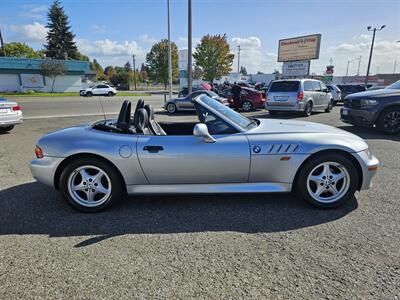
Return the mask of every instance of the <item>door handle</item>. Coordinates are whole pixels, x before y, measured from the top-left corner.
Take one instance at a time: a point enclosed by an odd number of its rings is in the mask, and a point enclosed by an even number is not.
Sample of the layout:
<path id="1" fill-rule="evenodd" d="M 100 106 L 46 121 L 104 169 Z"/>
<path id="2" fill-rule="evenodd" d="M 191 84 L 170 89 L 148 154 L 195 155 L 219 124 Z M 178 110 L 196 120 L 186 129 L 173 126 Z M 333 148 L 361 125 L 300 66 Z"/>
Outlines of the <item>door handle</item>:
<path id="1" fill-rule="evenodd" d="M 145 151 L 147 151 L 151 153 L 155 153 L 161 151 L 163 151 L 164 150 L 162 146 L 146 146 L 142 149 Z"/>

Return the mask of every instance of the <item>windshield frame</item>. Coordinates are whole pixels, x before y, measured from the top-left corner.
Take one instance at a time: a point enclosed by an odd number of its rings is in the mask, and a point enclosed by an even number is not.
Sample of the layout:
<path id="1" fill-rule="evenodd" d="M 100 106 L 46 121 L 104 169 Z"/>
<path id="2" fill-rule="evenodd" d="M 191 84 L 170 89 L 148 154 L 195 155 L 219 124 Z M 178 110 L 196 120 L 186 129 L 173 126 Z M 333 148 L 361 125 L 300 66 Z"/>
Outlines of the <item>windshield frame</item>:
<path id="1" fill-rule="evenodd" d="M 385 89 L 393 89 L 400 90 L 400 80 L 397 81 L 391 84 L 384 88 Z"/>
<path id="2" fill-rule="evenodd" d="M 203 94 L 195 98 L 194 101 L 219 117 L 223 120 L 228 123 L 242 133 L 247 132 L 247 131 L 259 126 L 259 122 L 256 123 L 251 119 L 233 110 L 217 101 L 205 94 Z M 241 124 L 231 117 L 236 117 L 239 119 L 243 120 L 246 124 Z M 208 104 L 209 102 L 212 106 Z M 248 126 L 253 124 L 253 126 Z"/>

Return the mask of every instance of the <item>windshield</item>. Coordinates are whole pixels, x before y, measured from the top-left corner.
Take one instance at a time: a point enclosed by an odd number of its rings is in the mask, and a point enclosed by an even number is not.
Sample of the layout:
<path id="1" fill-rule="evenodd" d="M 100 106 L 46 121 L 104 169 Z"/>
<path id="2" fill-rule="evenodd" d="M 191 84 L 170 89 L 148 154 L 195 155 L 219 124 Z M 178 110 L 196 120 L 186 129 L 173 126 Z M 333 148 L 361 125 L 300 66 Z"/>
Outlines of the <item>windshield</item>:
<path id="1" fill-rule="evenodd" d="M 228 119 L 237 125 L 246 130 L 258 126 L 258 124 L 257 124 L 250 119 L 238 113 L 226 106 L 225 106 L 219 102 L 212 99 L 203 95 L 203 96 L 200 97 L 200 101 L 206 104 L 214 109 Z"/>
<path id="2" fill-rule="evenodd" d="M 386 89 L 400 89 L 400 80 L 386 87 Z"/>

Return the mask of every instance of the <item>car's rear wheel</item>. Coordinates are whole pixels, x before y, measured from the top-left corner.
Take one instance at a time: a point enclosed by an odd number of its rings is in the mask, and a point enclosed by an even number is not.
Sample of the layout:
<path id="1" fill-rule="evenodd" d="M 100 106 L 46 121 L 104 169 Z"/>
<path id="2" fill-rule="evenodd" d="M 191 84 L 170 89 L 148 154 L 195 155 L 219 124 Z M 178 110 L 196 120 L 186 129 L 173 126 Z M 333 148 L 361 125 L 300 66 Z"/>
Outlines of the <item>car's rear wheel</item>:
<path id="1" fill-rule="evenodd" d="M 111 97 L 115 94 L 113 92 L 109 91 L 107 95 L 109 96 L 107 97 Z"/>
<path id="2" fill-rule="evenodd" d="M 10 125 L 5 127 L 0 127 L 0 133 L 8 132 L 12 130 L 14 127 L 14 125 Z"/>
<path id="3" fill-rule="evenodd" d="M 245 101 L 242 103 L 242 107 L 241 107 L 243 111 L 248 112 L 252 110 L 253 108 L 253 106 L 251 102 L 249 101 Z"/>
<path id="4" fill-rule="evenodd" d="M 328 105 L 326 109 L 325 108 L 325 112 L 330 113 L 331 112 L 334 105 L 334 104 L 333 100 L 330 100 Z"/>
<path id="5" fill-rule="evenodd" d="M 64 168 L 60 177 L 60 190 L 65 200 L 79 210 L 85 212 L 95 212 L 103 210 L 119 199 L 122 195 L 123 187 L 120 177 L 114 167 L 102 160 L 97 158 L 81 158 L 73 161 Z"/>
<path id="6" fill-rule="evenodd" d="M 307 117 L 311 116 L 313 107 L 312 102 L 308 102 L 305 107 L 304 110 L 303 115 Z"/>
<path id="7" fill-rule="evenodd" d="M 93 95 L 93 93 L 91 92 L 87 92 L 86 95 L 88 97 L 92 97 Z"/>
<path id="8" fill-rule="evenodd" d="M 385 109 L 380 115 L 377 124 L 378 129 L 388 134 L 393 134 L 400 133 L 400 106 L 396 106 L 398 107 L 393 107 Z"/>
<path id="9" fill-rule="evenodd" d="M 166 108 L 168 113 L 173 114 L 177 111 L 176 105 L 173 103 L 169 103 Z"/>
<path id="10" fill-rule="evenodd" d="M 358 173 L 354 164 L 346 155 L 335 153 L 327 153 L 313 157 L 303 165 L 297 177 L 297 181 L 295 185 L 296 194 L 314 206 L 320 208 L 331 208 L 339 206 L 353 197 L 358 185 L 359 179 Z"/>

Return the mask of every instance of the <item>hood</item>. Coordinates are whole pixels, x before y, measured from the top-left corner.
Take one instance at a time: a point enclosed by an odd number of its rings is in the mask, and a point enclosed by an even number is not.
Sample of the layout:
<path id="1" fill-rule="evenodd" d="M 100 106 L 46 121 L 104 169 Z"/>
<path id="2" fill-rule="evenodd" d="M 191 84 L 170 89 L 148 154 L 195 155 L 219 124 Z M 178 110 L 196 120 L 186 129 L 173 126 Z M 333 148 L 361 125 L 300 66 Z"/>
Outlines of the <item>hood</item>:
<path id="1" fill-rule="evenodd" d="M 373 90 L 355 93 L 349 95 L 344 98 L 348 99 L 361 98 L 361 97 L 366 98 L 373 98 L 378 97 L 376 98 L 392 95 L 400 95 L 400 90 L 396 89 L 380 89 L 376 90 Z"/>

